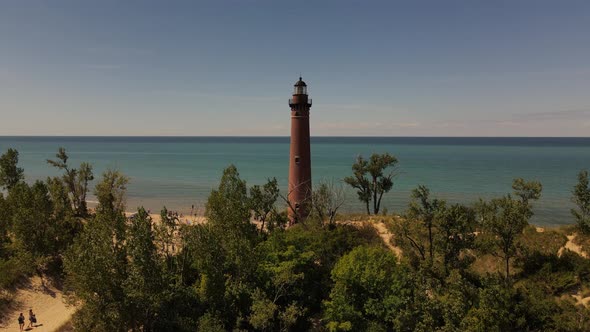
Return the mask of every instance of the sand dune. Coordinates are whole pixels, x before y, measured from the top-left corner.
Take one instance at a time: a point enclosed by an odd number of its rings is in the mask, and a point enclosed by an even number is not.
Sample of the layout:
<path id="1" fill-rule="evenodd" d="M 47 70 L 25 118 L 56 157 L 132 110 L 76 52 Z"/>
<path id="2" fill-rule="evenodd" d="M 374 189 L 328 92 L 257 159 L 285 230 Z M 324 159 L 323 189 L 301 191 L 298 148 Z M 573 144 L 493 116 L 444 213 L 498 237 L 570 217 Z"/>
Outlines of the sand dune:
<path id="1" fill-rule="evenodd" d="M 30 331 L 47 332 L 54 331 L 70 320 L 75 311 L 75 307 L 67 305 L 64 301 L 61 291 L 52 286 L 43 287 L 39 277 L 33 277 L 27 285 L 18 289 L 15 298 L 16 301 L 10 310 L 0 323 L 0 331 L 19 331 L 17 319 L 20 312 L 23 312 L 26 318 L 25 328 L 28 324 L 28 310 L 32 308 L 36 315 L 37 319 L 37 326 Z"/>

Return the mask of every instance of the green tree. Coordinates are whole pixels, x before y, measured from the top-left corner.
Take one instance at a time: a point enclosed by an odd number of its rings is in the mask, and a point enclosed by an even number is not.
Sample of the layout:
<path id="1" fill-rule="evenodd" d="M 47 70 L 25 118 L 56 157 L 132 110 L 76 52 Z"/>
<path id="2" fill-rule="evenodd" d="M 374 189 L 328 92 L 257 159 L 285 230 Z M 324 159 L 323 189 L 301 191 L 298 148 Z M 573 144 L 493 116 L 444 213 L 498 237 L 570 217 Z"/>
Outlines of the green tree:
<path id="1" fill-rule="evenodd" d="M 75 301 L 79 301 L 84 304 L 75 314 L 73 320 L 75 328 L 84 331 L 127 331 L 132 328 L 133 317 L 127 306 L 125 283 L 127 276 L 127 254 L 125 246 L 125 239 L 112 225 L 118 224 L 124 227 L 125 221 L 124 216 L 104 213 L 100 209 L 95 216 L 88 222 L 80 235 L 68 251 L 64 261 L 66 276 L 66 285 L 75 297 Z"/>
<path id="2" fill-rule="evenodd" d="M 400 312 L 405 310 L 412 296 L 411 278 L 403 265 L 398 264 L 395 256 L 389 251 L 380 247 L 359 246 L 341 258 L 332 271 L 332 277 L 334 285 L 330 294 L 330 300 L 326 302 L 326 317 L 328 329 L 332 331 L 357 331 L 364 330 L 371 325 L 375 328 L 377 326 L 389 330 L 400 328 L 397 324 Z"/>
<path id="3" fill-rule="evenodd" d="M 0 289 L 4 289 L 13 285 L 25 275 L 33 273 L 38 267 L 36 263 L 39 263 L 25 247 L 15 234 L 15 230 L 13 226 L 13 200 L 9 197 L 5 198 L 0 192 Z M 0 304 L 3 302 L 0 299 Z M 21 227 L 26 225 L 19 225 Z M 20 184 L 15 187 L 19 187 Z"/>
<path id="4" fill-rule="evenodd" d="M 197 332 L 224 332 L 228 331 L 224 328 L 222 321 L 214 315 L 210 313 L 207 313 L 201 317 L 198 322 L 198 327 Z"/>
<path id="5" fill-rule="evenodd" d="M 195 265 L 200 266 L 199 292 L 203 301 L 214 311 L 223 312 L 226 326 L 233 326 L 240 323 L 236 323 L 239 317 L 246 318 L 251 304 L 244 299 L 249 299 L 252 290 L 258 258 L 256 250 L 257 245 L 261 239 L 254 224 L 250 222 L 251 212 L 251 201 L 247 194 L 247 186 L 245 181 L 241 179 L 236 167 L 232 165 L 224 170 L 219 186 L 212 191 L 207 201 L 205 214 L 208 220 L 207 224 L 197 228 L 196 234 L 199 243 L 192 241 L 197 249 L 194 255 L 196 261 Z M 209 254 L 204 251 L 215 251 Z"/>
<path id="6" fill-rule="evenodd" d="M 153 223 L 151 218 L 143 208 L 139 208 L 136 217 L 131 220 L 127 230 L 126 244 L 127 258 L 128 260 L 126 273 L 127 277 L 123 284 L 127 305 L 131 314 L 131 319 L 130 323 L 134 330 L 141 331 L 153 331 L 157 320 L 160 307 L 164 299 L 163 297 L 165 286 L 163 276 L 164 272 L 160 263 L 157 250 L 155 244 L 155 236 L 153 230 Z"/>
<path id="7" fill-rule="evenodd" d="M 578 173 L 578 183 L 574 186 L 572 200 L 576 206 L 576 209 L 571 209 L 571 212 L 574 217 L 577 224 L 581 231 L 585 233 L 590 233 L 590 193 L 589 178 L 588 171 L 583 170 Z"/>
<path id="8" fill-rule="evenodd" d="M 530 201 L 533 200 L 537 200 L 541 197 L 542 185 L 539 181 L 528 181 L 528 182 L 521 178 L 518 178 L 513 181 L 512 187 L 514 191 L 514 195 L 519 197 L 522 202 L 528 209 L 529 218 L 533 216 L 532 207 Z"/>
<path id="9" fill-rule="evenodd" d="M 174 256 L 177 246 L 176 236 L 178 228 L 178 217 L 169 214 L 165 206 L 161 211 L 160 216 L 160 223 L 154 224 L 155 235 L 155 242 L 158 247 L 158 249 L 165 258 L 167 272 L 175 273 L 177 266 L 175 266 L 176 261 Z"/>
<path id="10" fill-rule="evenodd" d="M 352 165 L 353 176 L 344 177 L 344 182 L 356 189 L 359 200 L 365 203 L 367 214 L 370 214 L 369 205 L 372 200 L 373 203 L 373 213 L 378 215 L 380 208 L 382 196 L 393 188 L 393 178 L 395 175 L 394 170 L 386 174 L 386 170 L 390 168 L 394 169 L 398 162 L 396 158 L 388 153 L 383 154 L 372 154 L 369 160 L 365 160 L 362 156 L 358 157 L 356 162 Z"/>
<path id="11" fill-rule="evenodd" d="M 275 178 L 269 180 L 263 186 L 255 185 L 250 188 L 250 203 L 254 219 L 261 223 L 260 230 L 261 235 L 264 231 L 267 220 L 277 214 L 275 204 L 279 196 L 279 191 L 277 179 Z"/>
<path id="12" fill-rule="evenodd" d="M 63 254 L 67 248 L 71 245 L 83 228 L 81 219 L 77 217 L 69 199 L 67 189 L 59 179 L 53 178 L 48 178 L 46 182 L 50 199 L 52 203 L 53 209 L 52 215 L 55 223 L 55 246 L 58 253 Z"/>
<path id="13" fill-rule="evenodd" d="M 7 152 L 0 156 L 0 188 L 4 188 L 4 189 L 9 191 L 20 182 L 24 180 L 24 170 L 18 166 L 18 151 L 10 148 Z"/>
<path id="14" fill-rule="evenodd" d="M 106 212 L 107 211 L 118 214 L 124 213 L 125 207 L 125 202 L 127 186 L 129 178 L 118 171 L 114 170 L 108 170 L 103 173 L 101 182 L 98 183 L 95 188 L 94 193 L 100 203 L 97 209 L 101 209 Z"/>
<path id="15" fill-rule="evenodd" d="M 441 200 L 430 198 L 430 190 L 425 186 L 421 185 L 412 191 L 412 196 L 413 200 L 411 201 L 408 213 L 408 217 L 412 220 L 421 221 L 428 231 L 428 249 L 430 261 L 432 264 L 434 257 L 434 244 L 433 229 L 436 215 L 440 209 L 444 208 L 445 202 Z"/>
<path id="16" fill-rule="evenodd" d="M 47 163 L 59 169 L 65 171 L 61 179 L 65 184 L 68 189 L 70 199 L 77 217 L 84 217 L 88 216 L 86 197 L 88 192 L 88 185 L 94 178 L 91 165 L 85 162 L 81 163 L 79 169 L 72 168 L 67 164 L 69 157 L 64 148 L 60 147 L 56 156 L 56 160 L 47 159 Z"/>
<path id="17" fill-rule="evenodd" d="M 460 204 L 454 204 L 447 208 L 444 206 L 438 214 L 436 218 L 436 226 L 438 230 L 437 235 L 437 246 L 443 258 L 443 264 L 447 275 L 450 269 L 461 267 L 463 253 L 468 249 L 472 249 L 474 245 L 476 225 L 476 215 L 473 209 Z"/>
<path id="18" fill-rule="evenodd" d="M 16 241 L 37 259 L 42 259 L 48 256 L 55 254 L 55 221 L 52 215 L 53 209 L 53 205 L 50 199 L 47 186 L 42 181 L 37 181 L 31 186 L 22 182 L 13 187 L 8 198 L 8 203 L 11 207 L 12 213 L 12 228 Z"/>
<path id="19" fill-rule="evenodd" d="M 514 199 L 510 194 L 505 197 L 494 199 L 488 202 L 481 201 L 478 208 L 482 221 L 484 230 L 489 235 L 488 239 L 492 245 L 501 250 L 500 256 L 504 259 L 506 280 L 509 281 L 510 259 L 516 255 L 518 240 L 524 230 L 528 225 L 528 220 L 531 214 L 529 205 L 520 200 Z"/>
<path id="20" fill-rule="evenodd" d="M 255 225 L 250 221 L 251 211 L 251 201 L 247 194 L 247 186 L 245 181 L 241 179 L 236 167 L 232 165 L 227 168 L 224 171 L 218 188 L 212 191 L 207 201 L 205 214 L 214 234 L 220 239 L 222 248 L 227 256 L 233 276 L 237 278 L 248 275 L 255 268 L 254 257 L 254 249 L 259 240 Z"/>
<path id="21" fill-rule="evenodd" d="M 67 288 L 72 291 L 75 298 L 83 303 L 82 307 L 76 312 L 73 319 L 74 325 L 77 329 L 87 331 L 127 331 L 135 327 L 134 312 L 126 293 L 130 289 L 125 287 L 129 271 L 128 262 L 126 218 L 123 213 L 125 207 L 115 204 L 116 198 L 124 196 L 124 186 L 126 179 L 120 172 L 105 172 L 101 182 L 97 185 L 95 190 L 99 201 L 96 214 L 86 224 L 83 230 L 66 253 L 64 261 Z"/>
<path id="22" fill-rule="evenodd" d="M 9 204 L 2 193 L 0 193 L 0 258 L 5 257 L 7 248 L 6 247 L 10 241 L 10 238 L 8 232 L 11 225 L 12 214 Z"/>

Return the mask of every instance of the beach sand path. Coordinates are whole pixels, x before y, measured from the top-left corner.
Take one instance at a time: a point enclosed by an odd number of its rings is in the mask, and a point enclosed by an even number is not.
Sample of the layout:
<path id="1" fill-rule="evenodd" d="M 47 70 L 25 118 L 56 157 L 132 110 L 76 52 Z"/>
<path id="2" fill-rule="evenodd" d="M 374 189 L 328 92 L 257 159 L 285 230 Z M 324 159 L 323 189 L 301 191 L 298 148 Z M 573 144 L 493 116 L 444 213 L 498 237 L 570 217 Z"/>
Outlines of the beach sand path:
<path id="1" fill-rule="evenodd" d="M 64 301 L 62 292 L 52 286 L 43 287 L 40 278 L 36 276 L 30 279 L 28 284 L 17 290 L 15 297 L 16 301 L 10 310 L 0 323 L 0 331 L 19 331 L 19 328 L 17 319 L 20 312 L 24 313 L 26 320 L 25 327 L 28 327 L 28 311 L 32 308 L 37 318 L 37 326 L 30 331 L 43 332 L 51 332 L 56 330 L 66 323 L 71 320 L 72 316 L 75 311 L 75 307 L 67 305 Z"/>

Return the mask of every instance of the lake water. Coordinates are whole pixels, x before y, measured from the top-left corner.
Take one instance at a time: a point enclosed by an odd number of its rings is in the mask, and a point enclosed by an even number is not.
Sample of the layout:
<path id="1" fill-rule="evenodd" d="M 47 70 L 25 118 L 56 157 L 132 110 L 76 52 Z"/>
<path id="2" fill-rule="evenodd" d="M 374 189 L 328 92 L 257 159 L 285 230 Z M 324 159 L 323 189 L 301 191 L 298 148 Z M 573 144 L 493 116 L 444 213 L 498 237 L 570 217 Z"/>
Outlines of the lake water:
<path id="1" fill-rule="evenodd" d="M 470 138 L 360 137 L 313 137 L 312 142 L 312 171 L 314 184 L 323 179 L 337 182 L 351 173 L 351 166 L 358 155 L 368 156 L 372 153 L 389 152 L 398 158 L 399 164 L 393 190 L 385 196 L 382 204 L 389 212 L 402 213 L 408 203 L 411 190 L 421 184 L 427 185 L 435 196 L 454 202 L 473 203 L 480 197 L 489 198 L 510 192 L 512 179 L 518 177 L 541 181 L 543 188 L 542 198 L 535 204 L 535 216 L 533 222 L 540 225 L 560 225 L 574 222 L 569 211 L 572 207 L 571 192 L 580 169 L 590 169 L 590 138 Z M 60 146 L 65 147 L 70 157 L 70 162 L 74 167 L 83 161 L 92 163 L 96 176 L 109 168 L 117 169 L 131 178 L 128 190 L 128 205 L 130 210 L 141 205 L 156 212 L 165 204 L 168 208 L 187 212 L 193 203 L 202 212 L 208 195 L 218 182 L 224 167 L 235 163 L 241 175 L 250 184 L 263 184 L 268 177 L 276 177 L 284 194 L 287 188 L 289 148 L 289 137 L 0 137 L 0 150 L 3 154 L 10 146 L 20 152 L 20 166 L 24 168 L 27 182 L 58 175 L 58 171 L 44 161 L 53 157 Z M 363 206 L 357 201 L 355 192 L 348 189 L 345 210 L 362 212 Z"/>

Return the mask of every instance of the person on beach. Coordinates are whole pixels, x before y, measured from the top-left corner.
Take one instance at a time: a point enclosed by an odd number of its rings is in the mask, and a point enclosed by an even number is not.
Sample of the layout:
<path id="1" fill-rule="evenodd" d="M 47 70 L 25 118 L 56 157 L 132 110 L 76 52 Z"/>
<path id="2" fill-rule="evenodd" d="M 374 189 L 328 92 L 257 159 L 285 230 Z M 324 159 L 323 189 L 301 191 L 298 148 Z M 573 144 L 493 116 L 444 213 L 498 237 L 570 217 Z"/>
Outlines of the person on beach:
<path id="1" fill-rule="evenodd" d="M 31 308 L 29 311 L 29 326 L 27 327 L 35 327 L 34 325 L 37 321 L 34 313 L 33 312 Z"/>
<path id="2" fill-rule="evenodd" d="M 20 331 L 23 331 L 25 323 L 25 318 L 22 312 L 21 312 L 18 318 L 18 320 Z"/>

